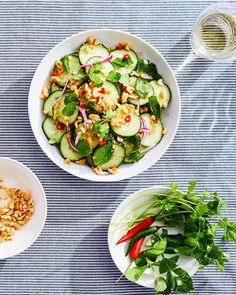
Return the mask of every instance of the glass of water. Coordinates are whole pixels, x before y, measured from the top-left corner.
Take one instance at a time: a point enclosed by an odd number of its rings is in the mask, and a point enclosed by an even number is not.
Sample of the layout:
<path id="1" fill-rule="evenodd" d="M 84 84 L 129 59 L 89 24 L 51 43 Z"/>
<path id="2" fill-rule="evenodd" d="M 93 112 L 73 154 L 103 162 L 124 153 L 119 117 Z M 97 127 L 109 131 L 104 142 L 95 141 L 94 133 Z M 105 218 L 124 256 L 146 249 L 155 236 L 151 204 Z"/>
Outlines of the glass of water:
<path id="1" fill-rule="evenodd" d="M 228 61 L 236 59 L 236 6 L 232 4 L 220 2 L 215 4 L 208 6 L 198 17 L 194 25 L 191 37 L 191 44 L 194 51 L 198 56 L 206 58 L 211 60 L 218 61 Z"/>

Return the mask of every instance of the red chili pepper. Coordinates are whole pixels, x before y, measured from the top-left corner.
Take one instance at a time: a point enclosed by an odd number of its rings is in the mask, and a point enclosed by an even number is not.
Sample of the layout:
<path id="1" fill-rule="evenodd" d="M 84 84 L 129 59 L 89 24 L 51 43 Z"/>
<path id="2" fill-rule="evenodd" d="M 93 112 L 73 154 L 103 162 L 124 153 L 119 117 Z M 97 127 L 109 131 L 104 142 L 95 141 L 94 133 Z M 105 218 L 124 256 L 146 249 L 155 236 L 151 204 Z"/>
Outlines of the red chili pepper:
<path id="1" fill-rule="evenodd" d="M 101 146 L 105 146 L 106 145 L 106 141 L 102 140 L 99 144 Z"/>
<path id="2" fill-rule="evenodd" d="M 131 117 L 132 116 L 128 115 L 125 117 L 125 121 L 127 122 L 130 122 L 131 121 Z"/>
<path id="3" fill-rule="evenodd" d="M 159 122 L 158 121 L 157 119 L 153 119 L 152 121 L 155 125 Z"/>
<path id="4" fill-rule="evenodd" d="M 131 57 L 130 56 L 129 54 L 125 54 L 123 57 L 124 60 L 127 60 Z"/>
<path id="5" fill-rule="evenodd" d="M 116 47 L 117 50 L 121 50 L 124 49 L 124 46 L 120 44 L 119 43 Z"/>
<path id="6" fill-rule="evenodd" d="M 155 218 L 156 217 L 149 217 L 145 219 L 142 222 L 136 226 L 128 231 L 116 244 L 119 244 L 131 238 L 136 235 L 136 234 L 142 230 L 146 229 L 147 228 L 154 222 Z"/>
<path id="7" fill-rule="evenodd" d="M 80 104 L 80 107 L 84 109 L 86 108 L 86 106 L 83 102 L 83 104 Z"/>
<path id="8" fill-rule="evenodd" d="M 126 87 L 122 85 L 120 87 L 121 92 L 122 91 L 126 91 Z"/>
<path id="9" fill-rule="evenodd" d="M 105 88 L 103 86 L 99 92 L 102 94 L 105 94 L 106 92 Z"/>
<path id="10" fill-rule="evenodd" d="M 130 253 L 130 257 L 134 259 L 134 260 L 138 258 L 139 256 L 140 251 L 143 243 L 145 239 L 145 237 L 143 237 L 141 238 L 135 242 L 132 248 L 131 249 Z"/>
<path id="11" fill-rule="evenodd" d="M 118 103 L 121 103 L 121 97 L 118 98 Z"/>
<path id="12" fill-rule="evenodd" d="M 64 129 L 64 125 L 63 124 L 58 122 L 56 125 L 56 128 L 59 130 L 63 130 Z"/>
<path id="13" fill-rule="evenodd" d="M 59 75 L 59 71 L 57 70 L 53 70 L 52 72 L 52 76 L 58 76 Z"/>

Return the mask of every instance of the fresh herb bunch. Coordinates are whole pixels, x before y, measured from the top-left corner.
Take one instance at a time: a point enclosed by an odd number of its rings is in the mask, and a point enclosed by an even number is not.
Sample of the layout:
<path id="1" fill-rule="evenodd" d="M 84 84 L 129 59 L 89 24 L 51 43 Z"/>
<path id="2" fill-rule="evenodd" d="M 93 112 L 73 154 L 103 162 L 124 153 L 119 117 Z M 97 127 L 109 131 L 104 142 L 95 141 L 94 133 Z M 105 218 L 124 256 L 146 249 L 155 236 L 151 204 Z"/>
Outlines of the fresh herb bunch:
<path id="1" fill-rule="evenodd" d="M 145 250 L 140 253 L 138 258 L 134 262 L 135 266 L 131 267 L 125 272 L 125 276 L 132 281 L 137 281 L 148 268 L 152 268 L 156 275 L 155 282 L 155 290 L 161 294 L 168 294 L 172 291 L 188 292 L 194 289 L 192 279 L 186 271 L 179 267 L 177 263 L 181 255 L 183 255 L 195 257 L 199 264 L 199 269 L 203 269 L 210 264 L 215 264 L 218 271 L 223 271 L 225 262 L 229 261 L 229 257 L 215 242 L 215 238 L 219 228 L 223 229 L 222 241 L 228 242 L 232 241 L 236 244 L 236 222 L 231 222 L 225 217 L 221 217 L 222 207 L 227 208 L 226 202 L 218 196 L 218 192 L 211 195 L 208 191 L 198 194 L 195 190 L 196 182 L 190 182 L 186 192 L 182 192 L 178 190 L 178 183 L 172 183 L 169 194 L 155 194 L 153 201 L 146 206 L 143 212 L 130 221 L 127 229 L 131 229 L 142 220 L 150 216 L 156 216 L 155 220 L 163 223 L 166 228 L 159 231 L 155 231 L 145 245 Z M 179 226 L 183 228 L 183 234 L 170 235 L 168 232 L 168 227 L 177 227 Z"/>

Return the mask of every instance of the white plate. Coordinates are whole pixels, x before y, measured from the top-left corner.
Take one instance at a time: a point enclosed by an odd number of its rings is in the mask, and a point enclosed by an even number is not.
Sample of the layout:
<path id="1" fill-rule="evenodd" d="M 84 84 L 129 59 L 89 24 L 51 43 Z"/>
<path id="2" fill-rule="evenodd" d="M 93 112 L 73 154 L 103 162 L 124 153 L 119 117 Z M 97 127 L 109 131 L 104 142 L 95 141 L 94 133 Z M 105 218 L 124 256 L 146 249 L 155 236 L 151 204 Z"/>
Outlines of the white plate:
<path id="1" fill-rule="evenodd" d="M 129 266 L 131 262 L 129 256 L 125 257 L 125 253 L 128 243 L 122 243 L 116 246 L 116 242 L 123 236 L 127 226 L 118 226 L 114 223 L 125 221 L 128 217 L 127 214 L 135 207 L 147 201 L 152 200 L 151 193 L 168 193 L 169 189 L 166 187 L 158 186 L 154 186 L 144 189 L 140 190 L 131 195 L 122 202 L 118 207 L 114 213 L 111 219 L 108 232 L 108 243 L 111 256 L 118 269 L 123 273 L 124 273 Z M 193 257 L 189 257 L 180 255 L 180 258 L 178 262 L 178 265 L 185 270 L 192 276 L 197 272 L 198 266 L 198 262 Z M 145 287 L 154 288 L 154 278 L 153 273 L 149 268 L 141 277 L 136 283 Z M 172 228 L 168 228 L 169 234 L 176 234 L 181 232 L 181 229 Z M 145 196 L 145 193 L 150 194 Z M 133 215 L 128 218 L 134 217 Z"/>
<path id="2" fill-rule="evenodd" d="M 33 243 L 38 237 L 42 230 L 45 223 L 47 212 L 47 207 L 46 198 L 43 187 L 38 179 L 34 173 L 28 168 L 22 164 L 12 159 L 0 157 L 0 178 L 5 181 L 0 183 L 1 185 L 5 185 L 11 187 L 15 187 L 30 192 L 35 203 L 35 211 L 27 223 L 18 230 L 16 232 L 12 241 L 0 243 L 0 259 L 4 259 L 18 254 L 30 247 Z"/>
<path id="3" fill-rule="evenodd" d="M 102 182 L 116 181 L 129 178 L 142 172 L 147 169 L 157 161 L 166 151 L 173 139 L 175 135 L 179 122 L 181 105 L 180 104 L 180 96 L 177 82 L 171 69 L 167 62 L 159 52 L 149 44 L 143 40 L 133 35 L 121 31 L 115 30 L 102 29 L 100 30 L 93 30 L 80 33 L 72 36 L 66 39 L 53 48 L 44 58 L 38 67 L 34 75 L 29 92 L 28 109 L 31 126 L 34 134 L 40 146 L 47 156 L 58 166 L 69 173 L 82 178 L 94 181 L 104 181 Z M 54 66 L 55 60 L 60 58 L 69 53 L 77 50 L 80 45 L 86 40 L 88 36 L 92 36 L 100 40 L 109 46 L 113 46 L 120 41 L 126 41 L 130 42 L 136 51 L 144 53 L 143 57 L 149 59 L 156 64 L 160 73 L 164 78 L 171 90 L 172 94 L 172 98 L 168 108 L 164 113 L 163 119 L 164 125 L 169 130 L 160 143 L 146 154 L 138 163 L 122 165 L 119 169 L 119 173 L 113 175 L 103 176 L 96 175 L 87 165 L 81 166 L 73 163 L 69 165 L 64 164 L 63 159 L 57 147 L 50 145 L 43 132 L 41 127 L 43 119 L 42 108 L 42 102 L 39 98 L 43 87 L 47 80 Z"/>

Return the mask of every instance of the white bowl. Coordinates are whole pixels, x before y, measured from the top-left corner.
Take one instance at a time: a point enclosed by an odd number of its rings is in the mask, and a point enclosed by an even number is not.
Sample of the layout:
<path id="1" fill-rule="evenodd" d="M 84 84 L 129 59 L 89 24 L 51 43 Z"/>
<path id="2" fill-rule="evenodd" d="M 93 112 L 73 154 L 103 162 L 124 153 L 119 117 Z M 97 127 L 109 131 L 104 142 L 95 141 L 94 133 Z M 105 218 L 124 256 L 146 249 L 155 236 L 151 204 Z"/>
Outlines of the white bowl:
<path id="1" fill-rule="evenodd" d="M 147 201 L 150 201 L 153 197 L 149 194 L 158 193 L 168 194 L 170 190 L 166 187 L 160 186 L 154 186 L 148 188 L 142 189 L 134 193 L 128 197 L 118 206 L 113 215 L 111 219 L 108 231 L 108 244 L 110 253 L 113 260 L 119 270 L 124 273 L 129 266 L 131 261 L 129 257 L 125 255 L 126 250 L 128 243 L 123 243 L 116 245 L 117 241 L 123 236 L 126 230 L 126 223 L 122 226 L 119 224 L 123 221 L 127 220 L 127 215 L 133 208 L 142 204 Z M 196 272 L 198 268 L 198 263 L 194 257 L 180 255 L 178 262 L 179 266 L 189 273 L 190 276 L 193 276 Z M 153 273 L 149 268 L 141 277 L 136 283 L 145 287 L 154 288 L 154 278 Z M 169 234 L 175 234 L 182 233 L 181 229 L 177 228 L 168 228 Z M 130 216 L 129 218 L 136 217 L 134 216 Z M 136 212 L 141 213 L 141 210 Z"/>
<path id="2" fill-rule="evenodd" d="M 118 30 L 101 29 L 83 32 L 72 36 L 66 39 L 53 48 L 44 58 L 37 69 L 32 80 L 29 94 L 28 109 L 31 126 L 34 134 L 40 146 L 47 156 L 58 166 L 69 173 L 82 178 L 94 181 L 101 181 L 105 182 L 122 180 L 136 175 L 147 169 L 157 161 L 166 151 L 173 139 L 175 135 L 179 122 L 181 106 L 180 103 L 180 95 L 178 85 L 172 70 L 166 61 L 160 53 L 148 43 L 138 37 Z M 41 128 L 43 119 L 42 108 L 42 102 L 39 98 L 43 87 L 47 80 L 54 66 L 55 60 L 60 58 L 69 53 L 77 50 L 80 45 L 86 40 L 88 36 L 92 36 L 100 40 L 109 46 L 113 46 L 120 41 L 127 41 L 132 44 L 133 48 L 137 51 L 141 51 L 144 53 L 143 57 L 148 59 L 156 64 L 160 73 L 164 78 L 171 90 L 172 94 L 172 98 L 168 107 L 163 116 L 164 126 L 168 128 L 168 132 L 157 146 L 148 152 L 138 163 L 121 165 L 117 174 L 104 176 L 96 175 L 87 165 L 79 166 L 73 163 L 69 165 L 64 164 L 63 159 L 57 147 L 50 145 Z"/>
<path id="3" fill-rule="evenodd" d="M 18 254 L 30 247 L 33 243 L 38 237 L 42 230 L 45 223 L 47 212 L 47 207 L 46 198 L 43 187 L 38 179 L 34 173 L 28 168 L 24 165 L 12 159 L 0 157 L 0 178 L 5 181 L 0 183 L 1 185 L 5 185 L 11 187 L 15 187 L 30 192 L 34 201 L 35 205 L 35 211 L 27 223 L 18 230 L 15 233 L 13 240 L 0 243 L 0 259 L 5 259 Z"/>

